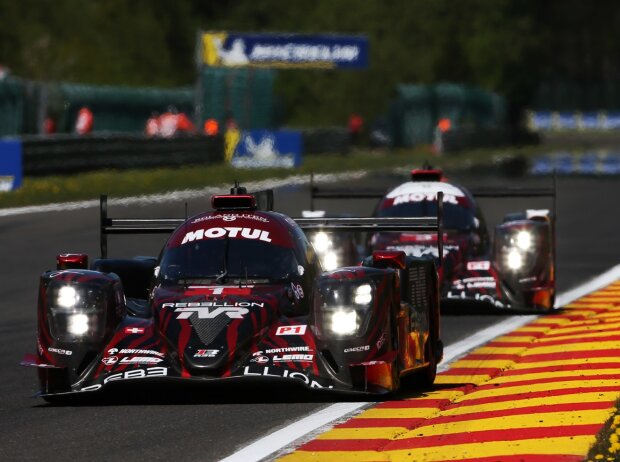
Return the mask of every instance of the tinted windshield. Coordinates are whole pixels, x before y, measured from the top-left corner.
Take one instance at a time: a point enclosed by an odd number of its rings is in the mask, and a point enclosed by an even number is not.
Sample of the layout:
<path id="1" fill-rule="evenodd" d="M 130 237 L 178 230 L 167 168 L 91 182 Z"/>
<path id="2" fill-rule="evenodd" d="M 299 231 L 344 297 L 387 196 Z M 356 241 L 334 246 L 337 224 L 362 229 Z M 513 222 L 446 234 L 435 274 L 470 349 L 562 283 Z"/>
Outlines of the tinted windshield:
<path id="1" fill-rule="evenodd" d="M 221 283 L 233 280 L 243 280 L 247 279 L 259 282 L 270 282 L 280 280 L 288 277 L 296 271 L 298 264 L 292 249 L 278 246 L 261 241 L 244 239 L 228 239 L 224 238 L 204 240 L 177 247 L 168 248 L 163 255 L 160 265 L 160 276 L 163 281 L 175 281 L 203 279 Z"/>
<path id="2" fill-rule="evenodd" d="M 403 203 L 390 207 L 378 210 L 378 216 L 383 217 L 412 217 L 437 216 L 437 201 L 424 201 Z M 466 231 L 472 229 L 474 222 L 474 217 L 472 209 L 448 203 L 444 203 L 443 216 L 443 227 L 446 229 L 453 229 Z"/>

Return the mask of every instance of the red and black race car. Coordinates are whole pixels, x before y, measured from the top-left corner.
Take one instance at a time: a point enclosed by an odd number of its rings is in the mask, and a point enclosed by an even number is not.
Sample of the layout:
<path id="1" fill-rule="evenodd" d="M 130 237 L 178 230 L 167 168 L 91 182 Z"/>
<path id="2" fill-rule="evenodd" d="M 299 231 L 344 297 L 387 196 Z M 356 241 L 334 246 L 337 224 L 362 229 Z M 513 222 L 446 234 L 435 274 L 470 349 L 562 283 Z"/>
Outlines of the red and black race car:
<path id="1" fill-rule="evenodd" d="M 387 192 L 327 190 L 312 186 L 312 201 L 316 198 L 380 198 L 374 216 L 386 218 L 418 217 L 436 213 L 443 206 L 443 252 L 438 251 L 436 234 L 400 232 L 383 232 L 372 234 L 369 245 L 371 251 L 383 250 L 402 251 L 413 257 L 432 257 L 440 264 L 440 290 L 443 301 L 462 301 L 483 302 L 501 309 L 506 308 L 545 311 L 554 308 L 555 292 L 555 179 L 553 188 L 513 188 L 468 190 L 462 186 L 448 182 L 440 170 L 427 167 L 411 171 L 411 180 Z M 474 197 L 548 197 L 553 197 L 553 210 L 530 210 L 506 215 L 502 223 L 496 226 L 493 240 L 489 235 L 481 209 Z M 439 192 L 444 196 L 442 206 L 438 202 Z"/>
<path id="2" fill-rule="evenodd" d="M 281 213 L 258 210 L 255 196 L 235 187 L 230 194 L 212 197 L 213 210 L 187 219 L 132 219 L 108 218 L 106 196 L 101 199 L 101 257 L 88 269 L 88 257 L 83 254 L 59 254 L 56 270 L 42 273 L 39 292 L 37 354 L 27 355 L 22 364 L 37 367 L 42 397 L 50 401 L 105 389 L 108 384 L 145 379 L 207 382 L 226 380 L 296 381 L 311 388 L 383 394 L 398 389 L 402 377 L 411 375 L 422 386 L 432 385 L 443 350 L 440 338 L 439 296 L 435 261 L 407 256 L 402 251 L 384 250 L 375 252 L 359 265 L 325 272 L 301 228 L 373 231 L 393 230 L 438 233 L 441 246 L 440 220 L 435 217 L 399 219 L 300 219 L 298 223 Z M 126 233 L 171 233 L 158 258 L 107 259 L 107 235 Z"/>

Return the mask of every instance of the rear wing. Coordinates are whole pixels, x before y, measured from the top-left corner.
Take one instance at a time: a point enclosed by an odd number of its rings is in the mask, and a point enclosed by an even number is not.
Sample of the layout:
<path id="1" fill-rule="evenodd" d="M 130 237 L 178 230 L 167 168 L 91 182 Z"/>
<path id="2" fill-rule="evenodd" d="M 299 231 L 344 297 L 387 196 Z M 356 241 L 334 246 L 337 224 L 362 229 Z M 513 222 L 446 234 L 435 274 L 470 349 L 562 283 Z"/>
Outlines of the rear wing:
<path id="1" fill-rule="evenodd" d="M 438 236 L 438 243 L 439 255 L 443 255 L 443 236 L 442 227 L 443 205 L 443 192 L 438 195 L 437 217 L 424 217 L 394 218 L 390 217 L 370 218 L 293 218 L 303 231 L 310 230 L 372 232 L 396 231 L 405 232 L 436 232 Z M 143 218 L 113 218 L 108 215 L 108 195 L 100 195 L 100 244 L 101 258 L 107 258 L 108 244 L 108 234 L 169 234 L 186 222 L 186 218 L 159 218 L 155 219 Z M 267 190 L 270 192 L 260 191 L 259 194 L 264 194 L 269 206 L 269 199 L 272 210 L 273 206 L 273 191 Z M 187 209 L 184 215 L 187 217 Z"/>
<path id="2" fill-rule="evenodd" d="M 132 218 L 113 218 L 108 215 L 108 195 L 100 195 L 100 246 L 101 258 L 107 258 L 108 244 L 108 235 L 113 234 L 170 234 L 186 221 L 188 215 L 186 203 L 185 218 L 160 218 L 154 219 Z M 273 190 L 269 189 L 250 193 L 256 197 L 257 210 L 273 211 L 274 203 L 274 197 Z"/>
<path id="3" fill-rule="evenodd" d="M 471 194 L 476 197 L 493 198 L 543 197 L 551 197 L 553 202 L 552 208 L 553 212 L 553 217 L 556 217 L 556 202 L 557 180 L 555 171 L 552 178 L 552 187 L 546 187 L 527 188 L 517 187 L 492 188 L 492 187 L 468 189 Z M 310 208 L 311 212 L 315 210 L 314 199 L 383 199 L 387 193 L 387 190 L 370 190 L 324 189 L 320 189 L 314 183 L 313 175 L 311 173 L 310 184 L 310 191 L 311 197 Z"/>

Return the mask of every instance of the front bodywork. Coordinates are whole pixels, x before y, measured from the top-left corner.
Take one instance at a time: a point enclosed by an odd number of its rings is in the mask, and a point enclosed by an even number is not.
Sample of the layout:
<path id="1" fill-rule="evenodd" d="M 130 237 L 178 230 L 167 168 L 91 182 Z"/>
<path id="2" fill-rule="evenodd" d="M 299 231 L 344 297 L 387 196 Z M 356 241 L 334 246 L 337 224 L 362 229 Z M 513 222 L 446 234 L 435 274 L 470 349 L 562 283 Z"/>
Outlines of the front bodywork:
<path id="1" fill-rule="evenodd" d="M 275 212 L 236 210 L 211 212 L 185 220 L 170 236 L 159 260 L 97 260 L 86 270 L 85 259 L 64 255 L 58 270 L 44 273 L 39 282 L 37 353 L 26 357 L 22 364 L 37 367 L 43 397 L 99 391 L 111 383 L 145 379 L 204 382 L 230 380 L 293 380 L 310 388 L 381 394 L 398 389 L 401 376 L 434 367 L 441 357 L 436 277 L 435 268 L 399 253 L 387 253 L 368 259 L 363 266 L 341 268 L 323 273 L 311 246 L 293 220 Z M 254 251 L 242 258 L 236 253 L 251 244 Z M 286 255 L 283 269 L 276 269 L 276 257 Z M 214 256 L 207 262 L 205 249 Z M 221 266 L 215 274 L 212 265 Z"/>

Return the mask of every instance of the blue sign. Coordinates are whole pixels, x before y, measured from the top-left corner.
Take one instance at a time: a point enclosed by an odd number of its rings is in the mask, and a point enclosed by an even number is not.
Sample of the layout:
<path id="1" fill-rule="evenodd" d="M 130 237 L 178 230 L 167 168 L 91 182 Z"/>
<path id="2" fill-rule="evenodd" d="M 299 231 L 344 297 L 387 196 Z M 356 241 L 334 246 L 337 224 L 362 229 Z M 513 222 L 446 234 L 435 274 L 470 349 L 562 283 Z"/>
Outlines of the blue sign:
<path id="1" fill-rule="evenodd" d="M 243 168 L 291 168 L 300 166 L 302 159 L 301 153 L 302 149 L 302 143 L 301 132 L 288 130 L 275 131 L 261 130 L 252 130 L 250 131 L 242 131 L 231 162 L 234 167 Z"/>
<path id="2" fill-rule="evenodd" d="M 247 66 L 276 67 L 366 69 L 368 65 L 369 50 L 367 37 L 361 36 L 317 35 L 293 34 L 264 34 L 212 32 L 202 33 L 202 63 L 208 66 L 232 67 Z"/>
<path id="3" fill-rule="evenodd" d="M 20 187 L 22 183 L 22 145 L 21 141 L 15 140 L 0 140 L 0 192 L 10 191 Z"/>

